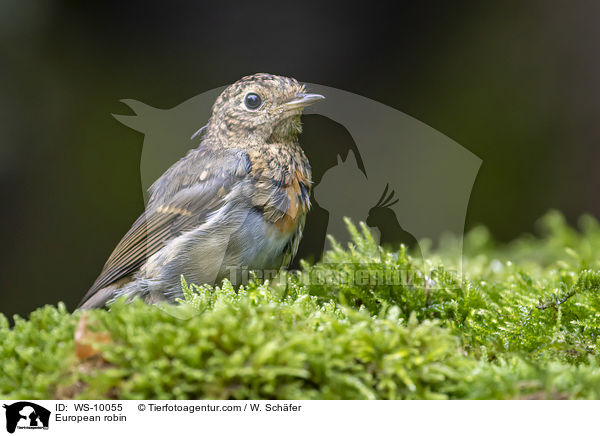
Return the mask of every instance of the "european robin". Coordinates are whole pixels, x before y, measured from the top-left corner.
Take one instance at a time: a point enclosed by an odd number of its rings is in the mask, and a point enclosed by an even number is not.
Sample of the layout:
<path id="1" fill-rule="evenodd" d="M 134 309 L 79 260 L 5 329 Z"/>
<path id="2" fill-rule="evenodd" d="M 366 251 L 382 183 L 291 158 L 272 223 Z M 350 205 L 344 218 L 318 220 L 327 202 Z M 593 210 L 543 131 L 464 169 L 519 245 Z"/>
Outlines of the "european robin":
<path id="1" fill-rule="evenodd" d="M 102 271 L 84 298 L 80 307 L 85 309 L 99 307 L 122 295 L 144 298 L 147 302 L 172 301 L 182 295 L 181 275 L 189 282 L 200 284 L 214 284 L 232 276 L 232 269 L 256 270 L 277 269 L 287 266 L 296 253 L 310 205 L 311 167 L 297 139 L 302 130 L 301 115 L 304 108 L 324 98 L 320 95 L 306 93 L 305 88 L 294 79 L 259 72 L 241 79 L 224 90 L 214 103 L 209 122 L 193 136 L 200 138 L 200 144 L 167 170 L 149 189 L 150 198 L 146 210 L 136 221 L 111 254 Z"/>

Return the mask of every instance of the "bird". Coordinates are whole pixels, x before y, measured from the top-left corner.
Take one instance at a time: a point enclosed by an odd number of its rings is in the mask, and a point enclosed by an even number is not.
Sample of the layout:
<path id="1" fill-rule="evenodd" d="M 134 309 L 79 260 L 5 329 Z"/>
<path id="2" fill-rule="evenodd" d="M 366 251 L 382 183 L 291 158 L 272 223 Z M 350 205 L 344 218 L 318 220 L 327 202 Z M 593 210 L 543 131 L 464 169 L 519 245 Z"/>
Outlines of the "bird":
<path id="1" fill-rule="evenodd" d="M 312 184 L 310 164 L 298 140 L 302 127 L 301 117 L 304 108 L 325 98 L 319 94 L 307 93 L 305 86 L 292 78 L 265 73 L 257 73 L 242 78 L 226 88 L 215 101 L 208 122 L 191 137 L 201 142 L 163 173 L 148 189 L 149 200 L 145 210 L 118 244 L 106 262 L 100 274 L 78 306 L 83 310 L 107 306 L 118 297 L 141 298 L 148 303 L 173 302 L 182 297 L 182 275 L 188 283 L 214 285 L 227 278 L 238 277 L 237 271 L 276 270 L 286 267 L 297 252 L 309 208 Z"/>

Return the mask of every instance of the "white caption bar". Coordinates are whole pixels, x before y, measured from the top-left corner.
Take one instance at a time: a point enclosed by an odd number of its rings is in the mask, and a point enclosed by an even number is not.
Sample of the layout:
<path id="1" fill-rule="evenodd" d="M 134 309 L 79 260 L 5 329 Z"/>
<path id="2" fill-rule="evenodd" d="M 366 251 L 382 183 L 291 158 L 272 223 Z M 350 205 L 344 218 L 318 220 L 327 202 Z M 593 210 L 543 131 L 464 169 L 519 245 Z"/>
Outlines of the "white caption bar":
<path id="1" fill-rule="evenodd" d="M 434 434 L 452 435 L 513 434 L 580 434 L 586 430 L 596 429 L 596 412 L 600 404 L 594 401 L 343 401 L 34 401 L 0 400 L 6 407 L 0 411 L 0 434 L 32 435 L 119 435 L 128 432 L 145 435 L 193 434 L 296 435 L 308 436 L 324 434 Z"/>

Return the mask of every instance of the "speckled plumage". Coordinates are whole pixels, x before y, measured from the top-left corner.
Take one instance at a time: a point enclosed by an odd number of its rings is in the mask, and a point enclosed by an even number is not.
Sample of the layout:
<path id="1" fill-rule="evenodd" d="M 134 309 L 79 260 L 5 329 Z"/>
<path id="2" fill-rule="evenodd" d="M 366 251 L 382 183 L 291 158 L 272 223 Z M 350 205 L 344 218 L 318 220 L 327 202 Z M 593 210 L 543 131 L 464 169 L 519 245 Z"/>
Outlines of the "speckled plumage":
<path id="1" fill-rule="evenodd" d="M 151 186 L 148 206 L 110 256 L 100 275 L 84 298 L 83 308 L 98 307 L 120 295 L 141 296 L 150 302 L 173 299 L 181 295 L 180 278 L 183 274 L 188 282 L 213 284 L 232 276 L 231 269 L 277 269 L 288 265 L 297 250 L 307 213 L 310 207 L 311 172 L 309 163 L 297 139 L 301 131 L 300 117 L 304 107 L 323 97 L 304 93 L 306 89 L 294 79 L 261 73 L 245 77 L 225 89 L 215 102 L 210 120 L 204 129 L 200 145 L 171 167 Z M 256 109 L 249 109 L 245 102 L 249 92 L 259 95 L 263 103 Z"/>

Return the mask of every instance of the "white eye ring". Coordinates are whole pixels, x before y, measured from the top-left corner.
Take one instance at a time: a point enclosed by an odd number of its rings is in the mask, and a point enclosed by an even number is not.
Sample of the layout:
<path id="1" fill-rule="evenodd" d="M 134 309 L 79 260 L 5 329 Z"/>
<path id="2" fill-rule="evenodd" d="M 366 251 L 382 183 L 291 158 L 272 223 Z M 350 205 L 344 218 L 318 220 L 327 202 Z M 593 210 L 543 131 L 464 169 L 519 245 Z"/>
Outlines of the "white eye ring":
<path id="1" fill-rule="evenodd" d="M 262 99 L 257 93 L 253 92 L 249 92 L 244 98 L 244 103 L 245 107 L 249 110 L 256 110 L 261 107 L 262 103 Z"/>

